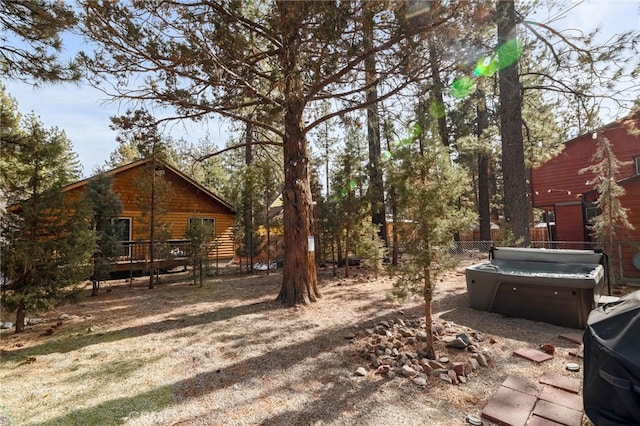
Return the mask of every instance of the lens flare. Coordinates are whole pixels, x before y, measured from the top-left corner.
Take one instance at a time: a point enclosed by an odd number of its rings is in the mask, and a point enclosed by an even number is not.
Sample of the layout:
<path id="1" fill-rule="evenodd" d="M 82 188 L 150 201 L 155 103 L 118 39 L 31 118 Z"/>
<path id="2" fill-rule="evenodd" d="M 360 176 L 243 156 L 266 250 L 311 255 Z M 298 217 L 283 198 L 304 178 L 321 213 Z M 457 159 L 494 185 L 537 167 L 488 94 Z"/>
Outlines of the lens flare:
<path id="1" fill-rule="evenodd" d="M 453 82 L 451 89 L 451 96 L 457 99 L 462 99 L 469 95 L 473 90 L 475 82 L 472 78 L 465 76 L 458 78 Z"/>
<path id="2" fill-rule="evenodd" d="M 497 59 L 497 66 L 500 71 L 514 64 L 518 59 L 523 51 L 523 47 L 521 43 L 514 39 L 511 39 L 502 44 L 497 50 L 495 55 Z"/>
<path id="3" fill-rule="evenodd" d="M 473 72 L 474 76 L 479 77 L 490 77 L 494 75 L 497 70 L 497 64 L 493 57 L 488 57 L 480 58 L 477 62 Z"/>
<path id="4" fill-rule="evenodd" d="M 429 106 L 429 113 L 431 117 L 438 119 L 444 117 L 446 112 L 444 102 L 434 101 Z"/>

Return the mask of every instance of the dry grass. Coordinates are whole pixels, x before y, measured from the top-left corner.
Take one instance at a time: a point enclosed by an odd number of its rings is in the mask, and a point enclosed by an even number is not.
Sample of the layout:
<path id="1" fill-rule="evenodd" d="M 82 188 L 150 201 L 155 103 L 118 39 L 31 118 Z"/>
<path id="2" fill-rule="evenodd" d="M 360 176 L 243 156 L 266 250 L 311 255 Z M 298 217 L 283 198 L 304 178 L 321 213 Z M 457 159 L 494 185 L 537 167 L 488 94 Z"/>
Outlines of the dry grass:
<path id="1" fill-rule="evenodd" d="M 536 380 L 546 371 L 570 375 L 564 368 L 565 362 L 577 360 L 567 353 L 578 346 L 557 335 L 578 331 L 520 319 L 510 319 L 468 308 L 463 266 L 439 283 L 433 309 L 437 320 L 470 328 L 496 341 L 488 345 L 494 364 L 473 374 L 466 385 L 453 386 L 433 377 L 424 389 L 403 378 L 388 379 L 378 375 L 354 376 L 355 368 L 368 365 L 359 352 L 367 328 L 384 319 L 420 317 L 423 309 L 418 301 L 392 302 L 386 299 L 392 283 L 388 279 L 370 280 L 363 276 L 347 279 L 334 278 L 328 273 L 321 273 L 322 301 L 305 308 L 288 308 L 274 302 L 282 275 L 225 275 L 208 279 L 203 288 L 191 286 L 185 275 L 170 275 L 155 290 L 148 290 L 142 277 L 130 287 L 121 281 L 110 284 L 110 291 L 46 314 L 46 320 L 17 336 L 7 329 L 1 334 L 0 404 L 14 424 L 23 425 L 329 425 L 463 425 L 466 413 L 478 414 L 509 373 Z M 549 342 L 558 348 L 554 359 L 539 365 L 512 355 L 514 349 L 537 346 Z M 72 315 L 50 336 L 43 335 L 63 312 Z"/>

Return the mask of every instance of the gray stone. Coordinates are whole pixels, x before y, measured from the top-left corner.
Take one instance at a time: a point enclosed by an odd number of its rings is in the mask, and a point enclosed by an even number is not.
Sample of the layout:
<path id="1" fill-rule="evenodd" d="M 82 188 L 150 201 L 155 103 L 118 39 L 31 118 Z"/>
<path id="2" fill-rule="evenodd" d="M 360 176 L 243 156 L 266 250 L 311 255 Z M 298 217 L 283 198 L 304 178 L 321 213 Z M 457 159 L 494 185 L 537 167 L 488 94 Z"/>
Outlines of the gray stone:
<path id="1" fill-rule="evenodd" d="M 69 314 L 64 313 L 60 315 L 58 319 L 62 320 L 66 320 L 70 318 Z"/>
<path id="2" fill-rule="evenodd" d="M 478 353 L 478 357 L 477 359 L 480 366 L 484 367 L 488 367 L 488 363 L 486 358 L 484 354 L 480 353 Z"/>
<path id="3" fill-rule="evenodd" d="M 429 360 L 431 359 L 427 360 L 427 361 L 430 367 L 435 370 L 436 369 L 445 369 L 445 367 L 440 363 L 434 360 Z"/>
<path id="4" fill-rule="evenodd" d="M 447 382 L 451 384 L 453 384 L 453 382 L 451 378 L 448 373 L 443 373 L 439 375 L 440 379 Z"/>
<path id="5" fill-rule="evenodd" d="M 413 377 L 417 375 L 418 374 L 417 371 L 408 365 L 403 365 L 402 370 L 402 375 L 406 377 Z"/>
<path id="6" fill-rule="evenodd" d="M 469 345 L 462 339 L 457 337 L 452 340 L 447 342 L 445 345 L 448 347 L 459 349 L 464 349 Z"/>
<path id="7" fill-rule="evenodd" d="M 43 322 L 45 320 L 42 318 L 27 318 L 26 320 L 26 324 L 29 325 L 36 325 Z"/>
<path id="8" fill-rule="evenodd" d="M 428 337 L 428 333 L 426 331 L 422 331 L 422 330 L 417 332 L 417 336 L 416 336 L 419 341 L 426 341 Z"/>
<path id="9" fill-rule="evenodd" d="M 432 373 L 433 376 L 435 377 L 439 377 L 444 374 L 444 375 L 448 375 L 448 370 L 446 369 L 434 369 Z"/>
<path id="10" fill-rule="evenodd" d="M 413 383 L 417 385 L 422 387 L 426 387 L 427 385 L 427 381 L 425 378 L 421 377 L 416 377 L 413 381 Z"/>
<path id="11" fill-rule="evenodd" d="M 367 374 L 367 370 L 363 367 L 359 367 L 355 372 L 355 375 L 360 376 L 365 376 Z"/>
<path id="12" fill-rule="evenodd" d="M 9 329 L 13 327 L 13 323 L 11 322 L 5 322 L 0 325 L 0 329 Z"/>
<path id="13" fill-rule="evenodd" d="M 470 358 L 469 362 L 473 371 L 477 370 L 479 367 L 480 366 L 478 360 L 475 358 Z"/>

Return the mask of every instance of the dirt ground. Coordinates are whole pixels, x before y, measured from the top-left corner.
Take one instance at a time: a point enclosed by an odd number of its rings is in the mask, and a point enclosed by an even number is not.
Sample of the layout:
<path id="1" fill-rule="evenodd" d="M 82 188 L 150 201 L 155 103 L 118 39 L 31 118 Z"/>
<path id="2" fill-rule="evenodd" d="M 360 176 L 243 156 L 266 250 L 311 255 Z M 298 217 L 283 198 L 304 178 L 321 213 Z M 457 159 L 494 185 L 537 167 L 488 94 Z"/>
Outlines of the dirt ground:
<path id="1" fill-rule="evenodd" d="M 432 377 L 424 388 L 401 376 L 391 378 L 376 373 L 363 353 L 369 330 L 382 321 L 407 320 L 423 316 L 423 307 L 419 300 L 393 301 L 388 297 L 393 282 L 388 278 L 374 279 L 354 268 L 350 278 L 334 278 L 330 271 L 320 271 L 322 299 L 308 307 L 290 308 L 275 302 L 281 280 L 281 273 L 246 275 L 225 274 L 208 278 L 203 287 L 191 286 L 186 274 L 167 274 L 153 291 L 146 288 L 146 278 L 137 278 L 131 287 L 124 279 L 107 283 L 98 297 L 85 297 L 80 304 L 64 306 L 39 316 L 45 320 L 17 336 L 11 329 L 1 331 L 0 406 L 10 424 L 29 425 L 463 425 L 467 414 L 478 414 L 508 374 L 537 381 L 545 371 L 578 378 L 583 374 L 566 371 L 566 362 L 577 362 L 582 368 L 582 360 L 568 354 L 580 346 L 558 335 L 582 331 L 469 309 L 464 274 L 465 262 L 442 279 L 436 290 L 433 311 L 436 324 L 482 334 L 492 362 L 468 375 L 467 383 L 454 385 Z M 513 355 L 514 349 L 538 348 L 548 342 L 557 348 L 553 360 L 538 364 Z M 436 348 L 439 355 L 458 356 L 453 352 L 439 341 Z M 360 366 L 368 371 L 363 377 L 354 373 Z M 2 322 L 14 319 L 2 314 Z"/>

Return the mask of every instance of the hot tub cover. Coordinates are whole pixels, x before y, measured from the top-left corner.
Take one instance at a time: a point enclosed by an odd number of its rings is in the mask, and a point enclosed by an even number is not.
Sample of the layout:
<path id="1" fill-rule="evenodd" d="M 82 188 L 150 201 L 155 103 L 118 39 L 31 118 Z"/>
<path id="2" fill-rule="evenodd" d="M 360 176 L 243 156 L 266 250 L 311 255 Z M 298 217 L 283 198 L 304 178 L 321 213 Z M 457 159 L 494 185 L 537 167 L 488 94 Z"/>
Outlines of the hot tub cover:
<path id="1" fill-rule="evenodd" d="M 589 316 L 583 338 L 584 344 L 584 378 L 583 401 L 586 414 L 596 426 L 640 424 L 640 290 L 621 298 L 618 302 L 602 306 L 592 311 Z"/>

